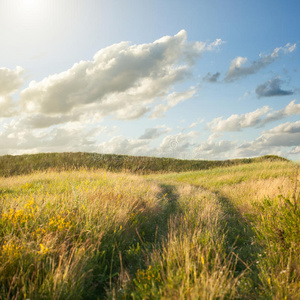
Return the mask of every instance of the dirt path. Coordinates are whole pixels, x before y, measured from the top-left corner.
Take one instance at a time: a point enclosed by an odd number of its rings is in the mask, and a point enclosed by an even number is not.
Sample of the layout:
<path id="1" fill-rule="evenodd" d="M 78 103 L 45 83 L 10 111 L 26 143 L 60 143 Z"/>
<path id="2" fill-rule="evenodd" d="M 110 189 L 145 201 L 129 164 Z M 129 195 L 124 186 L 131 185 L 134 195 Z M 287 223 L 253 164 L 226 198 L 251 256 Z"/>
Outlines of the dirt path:
<path id="1" fill-rule="evenodd" d="M 169 202 L 174 204 L 172 208 L 174 214 L 183 212 L 176 211 L 176 205 L 180 199 L 181 196 L 177 189 L 181 186 L 185 186 L 191 189 L 196 189 L 196 194 L 200 196 L 204 193 L 209 193 L 216 198 L 220 205 L 225 217 L 222 221 L 222 226 L 224 229 L 224 240 L 226 247 L 226 251 L 229 257 L 233 255 L 235 263 L 233 267 L 235 273 L 235 277 L 239 278 L 240 284 L 239 289 L 241 293 L 248 293 L 243 295 L 244 299 L 258 299 L 259 280 L 258 276 L 257 263 L 262 252 L 263 251 L 256 241 L 257 237 L 250 223 L 239 211 L 234 205 L 232 200 L 226 197 L 219 192 L 209 190 L 202 187 L 186 184 L 181 184 L 159 183 L 164 192 L 168 193 Z"/>

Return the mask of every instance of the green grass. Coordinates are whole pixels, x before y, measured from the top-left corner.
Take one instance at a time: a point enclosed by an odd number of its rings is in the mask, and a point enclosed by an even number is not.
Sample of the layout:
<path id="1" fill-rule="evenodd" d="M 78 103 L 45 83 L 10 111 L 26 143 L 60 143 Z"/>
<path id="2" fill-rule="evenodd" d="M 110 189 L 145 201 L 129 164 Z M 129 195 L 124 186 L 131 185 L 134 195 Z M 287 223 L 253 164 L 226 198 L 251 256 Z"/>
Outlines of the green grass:
<path id="1" fill-rule="evenodd" d="M 8 156 L 1 157 L 0 200 L 0 299 L 211 299 L 300 299 L 300 238 L 299 165 L 274 156 L 234 161 L 201 163 L 186 161 L 150 158 L 144 167 L 145 159 L 122 156 L 116 161 L 112 160 L 118 156 L 106 156 L 105 162 L 89 160 L 95 154 L 44 154 L 14 157 Z M 167 173 L 163 165 L 169 161 L 168 169 L 177 172 Z M 191 165 L 199 170 L 183 172 Z"/>
<path id="2" fill-rule="evenodd" d="M 58 171 L 67 170 L 72 170 L 80 168 L 93 169 L 102 169 L 114 172 L 127 171 L 142 174 L 165 172 L 181 172 L 185 171 L 209 169 L 217 167 L 223 167 L 241 164 L 246 164 L 263 161 L 288 161 L 281 157 L 270 155 L 256 158 L 240 159 L 221 161 L 193 160 L 184 160 L 168 158 L 144 157 L 140 157 L 121 155 L 114 155 L 91 153 L 41 153 L 39 154 L 13 156 L 9 155 L 0 156 L 0 176 L 10 176 L 24 174 L 28 174 L 37 171 L 47 170 L 51 168 Z"/>

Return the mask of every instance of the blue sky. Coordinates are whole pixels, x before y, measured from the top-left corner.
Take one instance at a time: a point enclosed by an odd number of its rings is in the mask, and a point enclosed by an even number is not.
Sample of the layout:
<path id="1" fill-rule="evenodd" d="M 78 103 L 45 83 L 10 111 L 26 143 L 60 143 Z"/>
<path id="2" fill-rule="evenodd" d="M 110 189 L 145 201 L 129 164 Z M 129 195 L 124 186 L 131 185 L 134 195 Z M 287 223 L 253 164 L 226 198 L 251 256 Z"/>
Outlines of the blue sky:
<path id="1" fill-rule="evenodd" d="M 0 0 L 0 154 L 77 151 L 204 159 L 224 159 L 274 154 L 300 161 L 300 85 L 299 22 L 300 1 L 256 1 L 230 0 L 190 1 L 166 0 L 162 1 L 38 0 Z"/>

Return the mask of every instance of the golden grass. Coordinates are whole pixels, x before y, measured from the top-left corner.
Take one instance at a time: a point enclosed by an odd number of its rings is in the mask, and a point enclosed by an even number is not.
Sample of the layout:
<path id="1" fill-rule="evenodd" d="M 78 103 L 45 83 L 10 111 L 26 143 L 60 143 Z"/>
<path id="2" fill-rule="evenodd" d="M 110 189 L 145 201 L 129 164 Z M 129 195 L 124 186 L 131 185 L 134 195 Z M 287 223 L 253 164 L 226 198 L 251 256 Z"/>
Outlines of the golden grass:
<path id="1" fill-rule="evenodd" d="M 243 259 L 247 269 L 251 269 L 250 276 L 252 283 L 252 297 L 244 289 L 244 297 L 268 299 L 300 299 L 300 250 L 299 246 L 300 238 L 300 179 L 299 164 L 288 162 L 262 162 L 248 165 L 241 165 L 204 171 L 191 172 L 153 176 L 149 176 L 150 180 L 154 178 L 170 184 L 187 183 L 211 192 L 215 194 L 223 205 L 223 210 L 228 212 L 227 224 L 228 228 L 227 236 L 237 237 L 236 243 L 231 242 L 235 245 L 233 251 L 239 259 Z M 231 218 L 234 214 L 237 218 Z"/>
<path id="2" fill-rule="evenodd" d="M 0 299 L 101 299 L 105 298 L 124 299 L 300 299 L 300 229 L 299 176 L 296 172 L 299 165 L 287 162 L 261 162 L 202 171 L 145 176 L 85 169 L 59 172 L 52 170 L 24 175 L 0 178 Z"/>
<path id="3" fill-rule="evenodd" d="M 24 176 L 5 178 L 1 181 L 0 190 L 0 199 L 2 203 L 0 227 L 1 237 L 1 247 L 0 260 L 2 265 L 0 269 L 0 277 L 1 285 L 7 288 L 1 291 L 5 296 L 14 293 L 16 299 L 22 296 L 32 298 L 36 292 L 46 295 L 52 299 L 60 299 L 75 298 L 84 292 L 83 290 L 92 276 L 93 262 L 103 256 L 103 270 L 106 265 L 105 251 L 111 251 L 110 247 L 116 247 L 115 240 L 120 236 L 120 243 L 129 235 L 135 233 L 136 220 L 142 217 L 145 212 L 149 214 L 154 213 L 158 210 L 159 200 L 157 193 L 159 189 L 155 184 L 150 184 L 140 177 L 126 174 L 114 174 L 103 172 L 87 172 L 83 170 L 79 171 L 57 173 L 53 172 L 39 173 Z M 24 266 L 29 267 L 25 272 Z"/>
<path id="4" fill-rule="evenodd" d="M 169 230 L 160 247 L 152 252 L 144 269 L 139 269 L 131 280 L 122 285 L 121 291 L 125 290 L 125 294 L 135 299 L 222 299 L 233 298 L 238 295 L 239 278 L 234 276 L 235 266 L 235 258 L 226 252 L 224 241 L 225 230 L 222 224 L 225 218 L 221 205 L 214 194 L 188 185 L 180 185 L 177 189 L 177 213 L 171 216 L 168 226 Z M 114 294 L 115 298 L 121 298 L 125 295 L 115 290 Z"/>

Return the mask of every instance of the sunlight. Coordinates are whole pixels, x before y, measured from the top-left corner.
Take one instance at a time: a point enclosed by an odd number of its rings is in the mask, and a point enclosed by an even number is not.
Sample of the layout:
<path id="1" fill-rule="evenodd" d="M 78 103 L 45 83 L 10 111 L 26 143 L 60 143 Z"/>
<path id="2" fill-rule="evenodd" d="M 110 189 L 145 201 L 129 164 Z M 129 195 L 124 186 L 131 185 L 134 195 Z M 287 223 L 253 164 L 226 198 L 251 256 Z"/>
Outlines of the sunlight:
<path id="1" fill-rule="evenodd" d="M 35 7 L 42 1 L 34 0 L 21 0 L 20 3 L 21 6 L 26 9 L 30 9 Z"/>
<path id="2" fill-rule="evenodd" d="M 18 5 L 19 6 L 18 8 L 20 13 L 30 14 L 40 12 L 43 6 L 43 1 L 39 0 L 19 0 Z"/>

